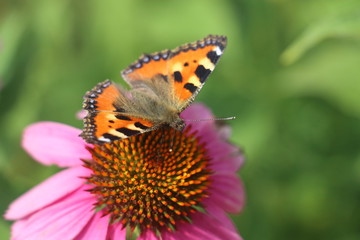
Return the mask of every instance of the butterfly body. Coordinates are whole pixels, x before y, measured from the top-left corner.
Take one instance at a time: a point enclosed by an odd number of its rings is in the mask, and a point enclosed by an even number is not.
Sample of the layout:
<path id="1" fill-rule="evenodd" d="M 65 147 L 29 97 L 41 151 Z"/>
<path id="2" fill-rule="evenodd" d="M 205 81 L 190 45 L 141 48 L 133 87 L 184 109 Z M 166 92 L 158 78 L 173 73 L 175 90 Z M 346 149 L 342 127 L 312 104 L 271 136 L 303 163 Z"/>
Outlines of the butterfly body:
<path id="1" fill-rule="evenodd" d="M 185 127 L 185 123 L 180 117 L 179 107 L 176 105 L 175 101 L 171 101 L 171 99 L 167 93 L 161 93 L 161 89 L 154 88 L 154 91 L 149 91 L 149 86 L 144 87 L 144 89 L 138 88 L 129 91 L 130 97 L 130 101 L 124 101 L 126 102 L 118 101 L 114 103 L 117 107 L 122 107 L 127 109 L 127 113 L 121 113 L 130 117 L 138 117 L 153 122 L 155 126 L 159 127 L 163 125 L 168 125 L 176 129 L 181 131 Z"/>
<path id="2" fill-rule="evenodd" d="M 181 132 L 185 126 L 184 120 L 180 118 L 180 113 L 191 103 L 205 82 L 208 75 L 212 72 L 226 45 L 226 38 L 222 36 L 210 35 L 208 37 L 193 43 L 183 45 L 173 50 L 166 50 L 152 54 L 144 55 L 122 72 L 122 76 L 132 88 L 130 90 L 126 90 L 108 80 L 98 84 L 90 91 L 86 93 L 83 108 L 89 112 L 84 119 L 84 129 L 81 135 L 88 143 L 100 144 L 126 138 L 131 136 L 156 129 L 167 125 Z"/>

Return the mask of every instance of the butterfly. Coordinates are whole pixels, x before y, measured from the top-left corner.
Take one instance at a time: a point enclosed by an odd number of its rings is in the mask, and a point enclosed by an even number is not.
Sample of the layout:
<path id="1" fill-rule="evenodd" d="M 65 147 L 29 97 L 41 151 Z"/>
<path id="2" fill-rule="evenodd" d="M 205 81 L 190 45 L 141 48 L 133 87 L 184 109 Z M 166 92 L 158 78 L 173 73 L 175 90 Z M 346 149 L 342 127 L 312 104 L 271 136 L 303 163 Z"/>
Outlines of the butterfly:
<path id="1" fill-rule="evenodd" d="M 131 87 L 130 91 L 125 89 L 109 80 L 97 84 L 92 90 L 87 92 L 84 97 L 83 109 L 88 111 L 84 121 L 84 130 L 80 135 L 86 142 L 94 144 L 106 143 L 127 138 L 134 135 L 154 130 L 164 126 L 169 126 L 181 132 L 185 126 L 184 120 L 180 118 L 180 113 L 191 104 L 201 89 L 210 73 L 213 71 L 227 44 L 227 37 L 218 35 L 209 35 L 203 39 L 195 42 L 182 45 L 172 50 L 165 50 L 151 54 L 144 54 L 135 62 L 121 72 L 122 77 Z"/>

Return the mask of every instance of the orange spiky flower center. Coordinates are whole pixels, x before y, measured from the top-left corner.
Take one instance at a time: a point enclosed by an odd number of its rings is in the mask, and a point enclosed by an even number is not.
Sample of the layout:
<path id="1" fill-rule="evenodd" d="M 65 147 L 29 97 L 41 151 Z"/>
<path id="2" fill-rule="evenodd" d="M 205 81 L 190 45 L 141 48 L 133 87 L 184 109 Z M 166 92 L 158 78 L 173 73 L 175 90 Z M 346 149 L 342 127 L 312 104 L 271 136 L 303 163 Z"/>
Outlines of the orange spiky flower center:
<path id="1" fill-rule="evenodd" d="M 191 214 L 201 209 L 201 201 L 208 196 L 207 191 L 211 172 L 208 167 L 209 159 L 206 154 L 206 149 L 189 127 L 182 132 L 173 129 L 168 126 L 160 129 L 134 136 L 123 140 L 101 145 L 94 145 L 94 148 L 89 148 L 93 159 L 84 161 L 86 167 L 90 168 L 93 172 L 91 176 L 87 178 L 88 182 L 95 186 L 89 191 L 97 196 L 96 208 L 101 208 L 105 215 L 109 214 L 112 222 L 121 222 L 124 227 L 128 227 L 132 230 L 138 229 L 142 232 L 149 228 L 156 233 L 161 233 L 164 229 L 175 230 L 178 222 L 191 222 Z"/>

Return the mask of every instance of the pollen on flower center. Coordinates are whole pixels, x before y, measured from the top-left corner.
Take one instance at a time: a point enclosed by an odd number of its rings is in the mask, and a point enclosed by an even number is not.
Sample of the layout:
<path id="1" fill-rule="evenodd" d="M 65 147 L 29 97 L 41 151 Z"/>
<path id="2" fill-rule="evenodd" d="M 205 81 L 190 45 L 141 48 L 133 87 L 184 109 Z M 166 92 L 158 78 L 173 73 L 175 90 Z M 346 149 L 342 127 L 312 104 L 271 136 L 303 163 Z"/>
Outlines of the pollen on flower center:
<path id="1" fill-rule="evenodd" d="M 133 229 L 138 228 L 142 231 L 149 228 L 155 232 L 160 232 L 164 229 L 172 230 L 176 229 L 176 224 L 183 221 L 190 222 L 191 218 L 190 213 L 197 211 L 201 206 L 201 202 L 207 195 L 207 189 L 211 172 L 208 167 L 208 159 L 205 148 L 191 131 L 189 127 L 181 133 L 169 127 L 159 129 L 138 135 L 122 140 L 95 146 L 89 149 L 94 159 L 85 161 L 85 166 L 93 170 L 93 174 L 87 178 L 88 182 L 95 186 L 89 191 L 96 195 L 98 200 L 96 206 L 110 216 L 113 222 L 119 221 L 125 226 L 129 226 Z"/>

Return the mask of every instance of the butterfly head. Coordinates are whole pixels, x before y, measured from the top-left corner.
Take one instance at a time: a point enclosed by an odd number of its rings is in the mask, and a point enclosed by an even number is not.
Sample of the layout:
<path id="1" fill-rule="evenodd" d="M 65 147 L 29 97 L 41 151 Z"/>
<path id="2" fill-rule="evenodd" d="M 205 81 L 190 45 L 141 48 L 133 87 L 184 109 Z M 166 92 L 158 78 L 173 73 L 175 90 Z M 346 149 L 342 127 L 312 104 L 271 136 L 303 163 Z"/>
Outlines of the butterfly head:
<path id="1" fill-rule="evenodd" d="M 182 131 L 185 127 L 186 125 L 184 121 L 179 117 L 177 118 L 169 124 L 170 126 L 171 127 L 179 131 Z"/>

